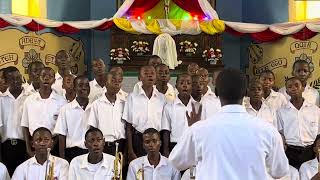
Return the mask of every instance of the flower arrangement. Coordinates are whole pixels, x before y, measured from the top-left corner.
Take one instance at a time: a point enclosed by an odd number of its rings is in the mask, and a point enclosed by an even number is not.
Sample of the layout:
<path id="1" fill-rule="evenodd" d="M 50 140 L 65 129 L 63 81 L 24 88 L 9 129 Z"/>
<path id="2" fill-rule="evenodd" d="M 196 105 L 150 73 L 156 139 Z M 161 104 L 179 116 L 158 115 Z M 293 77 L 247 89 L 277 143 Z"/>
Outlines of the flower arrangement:
<path id="1" fill-rule="evenodd" d="M 149 43 L 144 41 L 133 41 L 131 48 L 133 52 L 137 53 L 137 55 L 142 55 L 150 51 L 148 47 L 149 45 Z"/>
<path id="2" fill-rule="evenodd" d="M 129 60 L 130 60 L 129 54 L 129 50 L 126 48 L 115 48 L 117 49 L 112 49 L 110 50 L 110 54 L 111 60 L 117 61 L 118 64 L 122 64 L 124 61 Z"/>
<path id="3" fill-rule="evenodd" d="M 190 55 L 191 53 L 191 55 L 196 53 L 197 48 L 195 48 L 199 45 L 197 43 L 193 43 L 189 41 L 184 41 L 179 43 L 180 47 L 180 51 L 181 53 L 185 53 L 186 55 Z"/>
<path id="4" fill-rule="evenodd" d="M 222 51 L 220 49 L 216 49 L 210 48 L 211 49 L 207 49 L 203 51 L 203 53 L 202 57 L 206 59 L 206 61 L 207 61 L 211 64 L 217 64 L 217 62 L 221 60 L 222 56 Z"/>

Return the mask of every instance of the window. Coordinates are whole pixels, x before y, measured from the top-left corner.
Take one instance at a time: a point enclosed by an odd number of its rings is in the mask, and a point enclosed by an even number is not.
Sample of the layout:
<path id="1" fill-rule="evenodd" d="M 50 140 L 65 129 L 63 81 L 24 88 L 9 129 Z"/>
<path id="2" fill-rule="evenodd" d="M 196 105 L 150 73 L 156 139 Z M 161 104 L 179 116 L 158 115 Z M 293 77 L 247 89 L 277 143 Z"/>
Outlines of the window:
<path id="1" fill-rule="evenodd" d="M 320 10 L 319 12 L 320 6 L 320 0 L 288 0 L 289 2 L 289 21 L 301 21 L 313 19 L 320 18 Z"/>
<path id="2" fill-rule="evenodd" d="M 22 15 L 27 16 L 35 17 L 46 18 L 47 16 L 47 9 L 46 0 L 12 0 L 12 10 L 12 14 Z"/>

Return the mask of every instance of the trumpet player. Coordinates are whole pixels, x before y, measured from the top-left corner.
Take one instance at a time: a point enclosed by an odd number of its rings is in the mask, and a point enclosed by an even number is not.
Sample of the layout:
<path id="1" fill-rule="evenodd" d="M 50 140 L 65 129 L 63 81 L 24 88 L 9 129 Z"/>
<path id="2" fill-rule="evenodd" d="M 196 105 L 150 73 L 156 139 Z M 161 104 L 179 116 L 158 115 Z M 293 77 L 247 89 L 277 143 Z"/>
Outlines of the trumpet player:
<path id="1" fill-rule="evenodd" d="M 114 177 L 114 165 L 115 157 L 109 154 L 103 153 L 105 142 L 103 135 L 100 129 L 94 128 L 90 128 L 85 135 L 85 145 L 89 152 L 88 154 L 81 155 L 76 157 L 71 161 L 69 171 L 69 180 L 120 180 Z M 117 172 L 120 172 L 119 168 Z M 117 167 L 121 168 L 120 166 Z"/>
<path id="2" fill-rule="evenodd" d="M 53 141 L 51 132 L 49 129 L 42 127 L 36 129 L 33 133 L 32 138 L 32 146 L 35 151 L 35 156 L 27 160 L 17 167 L 12 177 L 12 180 L 68 180 L 68 171 L 69 165 L 67 161 L 61 158 L 50 155 L 50 150 L 53 146 Z"/>
<path id="3" fill-rule="evenodd" d="M 148 155 L 143 156 L 134 160 L 130 163 L 127 175 L 127 180 L 180 180 L 180 172 L 171 164 L 167 158 L 163 156 L 159 153 L 161 142 L 159 133 L 156 129 L 151 128 L 144 130 L 143 137 L 143 146 Z"/>
<path id="4" fill-rule="evenodd" d="M 299 171 L 300 173 L 300 180 L 320 180 L 320 166 L 319 162 L 320 144 L 320 135 L 317 135 L 317 136 L 312 146 L 316 157 L 312 160 L 310 160 L 302 164 Z"/>

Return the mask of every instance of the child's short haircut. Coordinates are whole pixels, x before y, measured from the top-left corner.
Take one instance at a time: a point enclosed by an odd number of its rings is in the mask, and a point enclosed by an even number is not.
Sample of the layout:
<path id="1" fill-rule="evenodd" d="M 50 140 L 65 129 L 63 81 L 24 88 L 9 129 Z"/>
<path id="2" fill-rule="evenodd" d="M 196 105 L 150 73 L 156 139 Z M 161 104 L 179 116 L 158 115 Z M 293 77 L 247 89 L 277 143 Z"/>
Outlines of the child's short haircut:
<path id="1" fill-rule="evenodd" d="M 52 134 L 50 130 L 44 127 L 40 127 L 38 128 L 33 132 L 32 137 L 38 132 L 42 131 L 46 131 L 47 132 L 52 136 Z"/>
<path id="2" fill-rule="evenodd" d="M 286 78 L 285 85 L 286 86 L 288 85 L 286 84 L 290 81 L 297 80 L 302 83 L 300 79 L 296 77 L 292 76 L 294 77 L 291 77 L 287 79 Z"/>
<path id="3" fill-rule="evenodd" d="M 8 66 L 10 67 L 5 68 L 3 72 L 3 76 L 6 82 L 9 78 L 10 78 L 8 74 L 14 72 L 19 72 L 19 71 L 16 67 L 12 66 Z"/>
<path id="4" fill-rule="evenodd" d="M 258 84 L 262 85 L 262 84 L 258 79 L 254 78 L 251 80 L 250 81 L 248 87 L 250 87 L 254 85 L 254 84 Z"/>
<path id="5" fill-rule="evenodd" d="M 184 73 L 177 75 L 176 84 L 181 78 L 186 76 L 190 77 L 192 76 L 187 73 Z"/>
<path id="6" fill-rule="evenodd" d="M 157 135 L 160 139 L 160 135 L 159 131 L 153 128 L 150 128 L 146 129 L 143 133 L 143 135 L 150 134 L 157 134 Z"/>
<path id="7" fill-rule="evenodd" d="M 34 61 L 30 63 L 27 68 L 28 74 L 30 71 L 32 66 L 37 65 L 42 65 L 44 67 L 46 66 L 40 61 Z"/>
<path id="8" fill-rule="evenodd" d="M 97 128 L 92 127 L 90 128 L 89 128 L 85 134 L 85 140 L 86 140 L 88 135 L 91 133 L 96 132 L 100 133 L 103 138 L 103 134 L 101 130 Z"/>
<path id="9" fill-rule="evenodd" d="M 73 82 L 73 85 L 75 85 L 77 80 L 82 79 L 89 79 L 84 75 L 80 75 L 76 77 L 75 78 Z"/>
<path id="10" fill-rule="evenodd" d="M 142 70 L 145 68 L 154 68 L 154 67 L 150 65 L 147 65 L 140 67 L 139 71 L 139 75 L 141 75 Z"/>
<path id="11" fill-rule="evenodd" d="M 229 101 L 235 102 L 238 101 L 244 97 L 246 93 L 247 87 L 247 80 L 246 75 L 242 72 L 238 70 L 232 68 L 228 68 L 221 71 L 218 76 L 216 80 L 216 89 L 219 97 L 223 98 Z"/>
<path id="12" fill-rule="evenodd" d="M 295 61 L 292 67 L 293 71 L 294 70 L 296 65 L 299 64 L 307 64 L 310 71 L 310 66 L 308 62 L 305 60 L 300 59 L 296 61 Z"/>
<path id="13" fill-rule="evenodd" d="M 161 67 L 167 67 L 168 69 L 170 68 L 166 65 L 162 63 L 160 64 L 158 64 L 155 68 L 156 70 Z"/>
<path id="14" fill-rule="evenodd" d="M 268 70 L 264 70 L 264 71 L 260 73 L 259 78 L 263 77 L 262 76 L 262 75 L 267 74 L 271 74 L 275 80 L 275 76 L 273 72 L 274 71 Z"/>
<path id="15" fill-rule="evenodd" d="M 52 71 L 54 74 L 55 72 L 53 69 L 53 68 L 46 66 L 48 67 L 44 67 L 41 71 L 46 70 Z"/>

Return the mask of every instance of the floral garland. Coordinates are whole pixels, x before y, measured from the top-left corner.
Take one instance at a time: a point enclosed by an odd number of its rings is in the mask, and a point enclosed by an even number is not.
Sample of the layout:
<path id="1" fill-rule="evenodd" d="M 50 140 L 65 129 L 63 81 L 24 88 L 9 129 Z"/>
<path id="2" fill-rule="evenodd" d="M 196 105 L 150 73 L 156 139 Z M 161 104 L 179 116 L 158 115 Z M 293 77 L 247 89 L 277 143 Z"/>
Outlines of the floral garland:
<path id="1" fill-rule="evenodd" d="M 118 62 L 122 62 L 128 60 L 130 60 L 129 54 L 129 50 L 126 48 L 117 48 L 115 49 L 111 49 L 110 52 L 110 56 L 111 60 L 118 61 Z"/>
<path id="2" fill-rule="evenodd" d="M 195 48 L 199 45 L 196 43 L 192 43 L 189 41 L 184 41 L 179 43 L 180 47 L 180 51 L 181 53 L 190 54 L 195 54 L 197 50 L 197 48 Z"/>
<path id="3" fill-rule="evenodd" d="M 223 55 L 222 56 L 222 51 L 220 49 L 216 49 L 210 48 L 205 50 L 204 49 L 202 57 L 211 64 L 217 64 L 218 61 L 220 61 Z"/>

